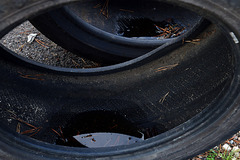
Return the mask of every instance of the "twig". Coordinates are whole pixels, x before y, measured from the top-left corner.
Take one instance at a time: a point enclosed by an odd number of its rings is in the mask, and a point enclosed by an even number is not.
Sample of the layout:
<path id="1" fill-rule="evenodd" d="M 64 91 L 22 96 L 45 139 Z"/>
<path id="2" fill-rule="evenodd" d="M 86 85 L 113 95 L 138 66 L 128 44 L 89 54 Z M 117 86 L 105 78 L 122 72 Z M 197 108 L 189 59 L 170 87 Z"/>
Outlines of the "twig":
<path id="1" fill-rule="evenodd" d="M 22 124 L 18 123 L 16 128 L 16 132 L 19 133 L 21 132 L 21 125 Z"/>
<path id="2" fill-rule="evenodd" d="M 26 44 L 25 42 L 24 44 L 19 47 L 18 50 L 21 52 Z"/>
<path id="3" fill-rule="evenodd" d="M 92 62 L 94 66 L 93 65 L 93 69 L 95 67 L 100 67 L 100 64 L 95 62 Z"/>
<path id="4" fill-rule="evenodd" d="M 172 33 L 169 31 L 165 28 L 165 29 L 156 25 L 156 24 L 153 25 L 159 30 L 161 30 L 167 33 Z"/>
<path id="5" fill-rule="evenodd" d="M 37 80 L 42 81 L 45 79 L 41 78 L 39 78 L 45 74 L 41 74 L 27 75 L 22 74 L 24 73 L 18 72 L 20 75 L 20 77 L 27 79 L 33 80 Z"/>
<path id="6" fill-rule="evenodd" d="M 73 60 L 71 61 L 75 64 L 75 68 L 77 68 L 78 65 L 80 68 L 80 64 L 77 63 L 77 62 Z"/>
<path id="7" fill-rule="evenodd" d="M 19 118 L 16 119 L 16 120 L 27 125 L 28 126 L 32 128 L 37 129 L 37 127 L 35 127 L 35 126 L 28 123 Z"/>
<path id="8" fill-rule="evenodd" d="M 36 42 L 45 48 L 49 48 L 50 47 L 46 46 L 46 44 L 40 40 L 36 39 L 35 40 Z"/>
<path id="9" fill-rule="evenodd" d="M 62 136 L 55 130 L 53 129 L 51 130 L 55 133 L 60 137 Z"/>
<path id="10" fill-rule="evenodd" d="M 201 39 L 193 39 L 191 40 L 186 40 L 185 42 L 187 43 L 198 44 L 199 41 L 200 43 Z"/>
<path id="11" fill-rule="evenodd" d="M 181 33 L 182 35 L 182 33 L 185 29 L 184 27 L 181 31 L 176 34 L 175 33 L 175 37 L 179 36 Z"/>
<path id="12" fill-rule="evenodd" d="M 21 32 L 18 34 L 28 34 L 26 33 L 31 32 L 31 30 L 26 30 L 28 31 Z"/>
<path id="13" fill-rule="evenodd" d="M 64 137 L 61 127 L 59 126 L 60 133 L 53 129 L 51 130 L 58 135 L 61 138 L 62 138 L 62 139 L 65 143 L 66 141 Z M 60 134 L 60 133 L 62 133 Z"/>
<path id="14" fill-rule="evenodd" d="M 159 101 L 159 103 L 163 104 L 163 103 L 168 95 L 169 95 L 169 92 L 163 96 Z"/>
<path id="15" fill-rule="evenodd" d="M 59 126 L 60 132 L 63 139 L 64 139 L 63 130 L 62 132 L 61 126 Z"/>
<path id="16" fill-rule="evenodd" d="M 40 131 L 42 127 L 37 127 L 31 124 L 30 124 L 27 122 L 19 118 L 17 118 L 17 115 L 12 111 L 8 110 L 6 111 L 10 113 L 13 114 L 9 117 L 15 120 L 21 122 L 19 123 L 17 125 L 16 132 L 22 134 L 28 134 L 33 133 L 33 134 L 29 136 L 32 136 L 36 134 Z M 20 123 L 22 123 L 28 126 L 29 127 L 33 128 L 22 132 L 21 133 L 20 128 L 21 124 Z"/>
<path id="17" fill-rule="evenodd" d="M 87 65 L 86 61 L 82 58 L 81 57 L 82 62 L 86 65 Z"/>
<path id="18" fill-rule="evenodd" d="M 39 78 L 33 77 L 22 75 L 19 76 L 26 79 L 35 80 L 43 81 L 45 79 L 41 79 Z"/>
<path id="19" fill-rule="evenodd" d="M 92 8 L 98 8 L 102 6 L 100 3 L 96 5 Z"/>
<path id="20" fill-rule="evenodd" d="M 101 10 L 100 9 L 100 13 L 106 17 L 107 19 L 109 17 L 108 10 L 109 0 L 106 0 Z"/>
<path id="21" fill-rule="evenodd" d="M 90 134 L 86 136 L 83 136 L 83 138 L 88 138 L 94 136 Z"/>
<path id="22" fill-rule="evenodd" d="M 13 119 L 14 119 L 22 123 L 23 123 L 32 128 L 37 129 L 37 127 L 35 127 L 35 126 L 30 124 L 19 118 L 17 118 L 17 115 L 12 111 L 8 110 L 6 111 L 10 113 L 13 115 L 9 117 Z"/>
<path id="23" fill-rule="evenodd" d="M 131 10 L 122 9 L 118 9 L 121 11 L 133 13 L 135 12 Z"/>
<path id="24" fill-rule="evenodd" d="M 117 124 L 112 127 L 109 129 L 113 129 L 119 126 Z"/>
<path id="25" fill-rule="evenodd" d="M 156 70 L 156 72 L 158 72 L 168 70 L 173 68 L 179 65 L 177 64 L 173 64 L 175 65 L 170 65 L 161 67 Z"/>
<path id="26" fill-rule="evenodd" d="M 16 117 L 16 113 L 15 112 L 10 110 L 5 110 L 10 113 L 15 117 Z M 14 119 L 15 119 L 15 118 L 14 117 Z"/>
<path id="27" fill-rule="evenodd" d="M 29 129 L 31 130 L 27 130 L 20 133 L 21 134 L 28 134 L 33 133 L 37 130 L 35 129 Z"/>
<path id="28" fill-rule="evenodd" d="M 36 132 L 29 136 L 31 137 L 37 134 L 41 129 L 41 127 L 39 127 L 37 131 L 36 129 Z"/>

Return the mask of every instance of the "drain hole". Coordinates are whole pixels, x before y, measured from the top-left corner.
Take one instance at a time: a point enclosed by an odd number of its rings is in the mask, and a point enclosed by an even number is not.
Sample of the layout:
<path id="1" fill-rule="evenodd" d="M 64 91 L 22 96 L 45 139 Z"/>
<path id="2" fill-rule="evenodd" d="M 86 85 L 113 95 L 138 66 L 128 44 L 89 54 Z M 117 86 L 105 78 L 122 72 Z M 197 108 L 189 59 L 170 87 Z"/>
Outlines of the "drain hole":
<path id="1" fill-rule="evenodd" d="M 61 145 L 75 147 L 86 147 L 93 148 L 110 147 L 123 145 L 127 145 L 135 143 L 142 141 L 147 138 L 158 135 L 159 133 L 156 128 L 141 128 L 137 127 L 132 123 L 126 119 L 122 116 L 116 113 L 107 111 L 94 111 L 82 113 L 77 115 L 73 118 L 64 126 L 58 126 L 60 127 L 52 130 L 56 135 L 57 137 L 55 141 L 56 145 Z M 163 130 L 163 128 L 160 129 Z"/>

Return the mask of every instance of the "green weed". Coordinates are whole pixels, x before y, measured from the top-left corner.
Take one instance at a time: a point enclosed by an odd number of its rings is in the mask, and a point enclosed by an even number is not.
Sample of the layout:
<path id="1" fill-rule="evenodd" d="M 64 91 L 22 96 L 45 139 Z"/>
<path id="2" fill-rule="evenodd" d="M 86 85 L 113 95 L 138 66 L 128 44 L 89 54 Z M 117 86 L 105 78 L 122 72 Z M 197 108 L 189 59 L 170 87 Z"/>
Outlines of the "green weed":
<path id="1" fill-rule="evenodd" d="M 214 160 L 218 159 L 225 160 L 232 160 L 234 157 L 235 153 L 239 152 L 240 150 L 232 151 L 229 153 L 228 151 L 222 152 L 218 149 L 217 151 L 212 149 L 211 149 L 208 154 L 207 159 L 208 160 Z M 239 157 L 235 158 L 238 159 L 239 159 Z"/>

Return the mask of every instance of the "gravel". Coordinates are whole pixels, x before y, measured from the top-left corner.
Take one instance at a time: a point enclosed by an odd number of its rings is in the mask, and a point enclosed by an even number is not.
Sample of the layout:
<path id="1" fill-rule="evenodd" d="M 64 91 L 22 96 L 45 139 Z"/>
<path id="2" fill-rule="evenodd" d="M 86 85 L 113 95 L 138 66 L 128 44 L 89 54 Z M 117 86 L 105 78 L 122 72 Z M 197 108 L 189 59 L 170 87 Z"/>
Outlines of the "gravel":
<path id="1" fill-rule="evenodd" d="M 97 63 L 83 58 L 77 55 L 71 53 L 56 44 L 47 38 L 43 35 L 27 21 L 20 25 L 14 29 L 0 40 L 0 44 L 1 43 L 8 48 L 18 54 L 26 58 L 37 61 L 37 62 L 60 67 L 73 68 L 89 68 L 102 66 Z M 234 135 L 228 140 L 218 146 L 215 147 L 211 150 L 188 160 L 208 160 L 209 152 L 210 154 L 213 150 L 218 153 L 226 153 L 226 151 L 230 152 L 232 151 L 236 152 L 233 159 L 240 159 L 240 154 L 239 150 L 240 146 L 240 131 Z M 27 43 L 27 39 L 30 34 L 38 34 L 32 43 Z M 215 159 L 222 159 L 220 156 Z"/>
<path id="2" fill-rule="evenodd" d="M 98 67 L 101 65 L 99 64 L 94 62 L 83 58 L 77 55 L 71 53 L 56 44 L 47 38 L 31 25 L 31 23 L 27 21 L 20 25 L 14 29 L 9 33 L 3 37 L 0 41 L 2 44 L 16 53 L 26 58 L 34 60 L 41 63 L 54 66 L 70 68 L 89 68 Z M 28 43 L 27 41 L 30 34 L 38 34 L 32 43 Z"/>
<path id="3" fill-rule="evenodd" d="M 232 137 L 221 144 L 217 146 L 216 146 L 212 149 L 210 151 L 206 151 L 206 152 L 188 160 L 213 160 L 217 159 L 222 160 L 239 160 L 240 158 L 240 149 L 239 151 L 240 145 L 240 130 L 239 132 L 233 135 Z M 215 154 L 216 152 L 218 156 L 217 156 L 213 159 L 208 158 L 208 157 L 214 150 Z M 228 159 L 224 158 L 224 155 L 230 155 L 228 154 L 232 154 L 232 158 Z"/>

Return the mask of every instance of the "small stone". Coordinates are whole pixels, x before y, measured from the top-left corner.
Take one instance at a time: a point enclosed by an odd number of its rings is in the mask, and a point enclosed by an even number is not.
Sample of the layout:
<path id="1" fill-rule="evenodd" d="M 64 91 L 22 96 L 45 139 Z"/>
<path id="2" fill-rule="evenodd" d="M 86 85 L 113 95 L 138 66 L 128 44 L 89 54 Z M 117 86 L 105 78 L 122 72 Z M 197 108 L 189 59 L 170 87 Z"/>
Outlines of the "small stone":
<path id="1" fill-rule="evenodd" d="M 232 150 L 234 152 L 239 152 L 239 147 L 238 146 L 234 146 Z"/>
<path id="2" fill-rule="evenodd" d="M 231 145 L 232 144 L 235 142 L 232 140 L 229 141 Z"/>
<path id="3" fill-rule="evenodd" d="M 240 137 L 238 137 L 239 142 L 240 141 Z"/>
<path id="4" fill-rule="evenodd" d="M 234 157 L 239 158 L 240 154 L 239 152 L 236 152 L 234 155 Z"/>
<path id="5" fill-rule="evenodd" d="M 223 150 L 228 151 L 232 150 L 231 149 L 231 147 L 227 144 L 225 144 L 222 146 Z"/>

